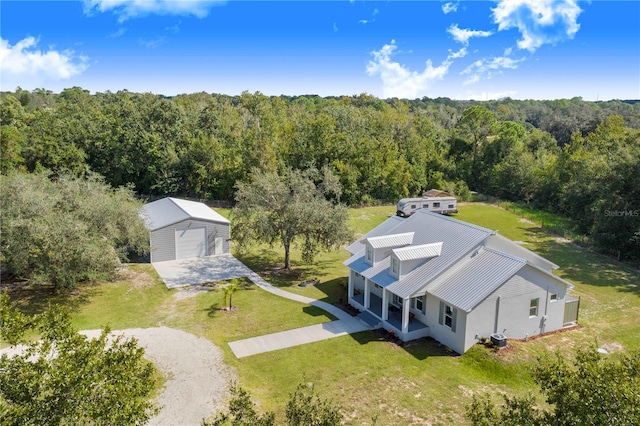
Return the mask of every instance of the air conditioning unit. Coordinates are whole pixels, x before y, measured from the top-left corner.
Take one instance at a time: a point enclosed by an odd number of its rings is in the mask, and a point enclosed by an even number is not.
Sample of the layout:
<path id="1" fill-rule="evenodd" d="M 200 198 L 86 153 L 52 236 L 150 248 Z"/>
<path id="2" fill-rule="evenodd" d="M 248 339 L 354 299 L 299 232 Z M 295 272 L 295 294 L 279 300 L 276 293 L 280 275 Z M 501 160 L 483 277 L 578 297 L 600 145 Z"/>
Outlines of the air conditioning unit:
<path id="1" fill-rule="evenodd" d="M 507 346 L 507 338 L 505 335 L 496 333 L 490 335 L 491 340 L 494 345 L 499 348 L 503 348 Z"/>

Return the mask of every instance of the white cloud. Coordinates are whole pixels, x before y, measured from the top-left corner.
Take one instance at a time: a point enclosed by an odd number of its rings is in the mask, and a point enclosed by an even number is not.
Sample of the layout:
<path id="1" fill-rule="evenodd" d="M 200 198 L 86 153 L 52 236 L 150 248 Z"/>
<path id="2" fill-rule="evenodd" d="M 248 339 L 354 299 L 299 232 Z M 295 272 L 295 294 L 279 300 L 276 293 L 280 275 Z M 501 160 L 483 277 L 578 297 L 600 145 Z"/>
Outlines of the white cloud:
<path id="1" fill-rule="evenodd" d="M 334 22 L 333 25 L 333 30 L 334 32 L 338 32 L 339 30 L 337 25 L 338 24 Z"/>
<path id="2" fill-rule="evenodd" d="M 457 11 L 459 4 L 458 2 L 447 2 L 442 5 L 442 10 L 444 14 L 452 13 L 453 12 L 457 12 Z"/>
<path id="3" fill-rule="evenodd" d="M 477 74 L 475 74 L 463 82 L 463 85 L 471 85 L 476 83 L 480 81 L 480 76 Z"/>
<path id="4" fill-rule="evenodd" d="M 76 56 L 72 50 L 56 51 L 51 48 L 47 51 L 37 50 L 38 41 L 33 37 L 28 37 L 11 46 L 6 39 L 0 38 L 0 73 L 3 90 L 11 90 L 18 86 L 31 89 L 39 86 L 46 82 L 65 80 L 82 73 L 88 68 L 88 58 L 83 56 Z"/>
<path id="5" fill-rule="evenodd" d="M 582 10 L 577 4 L 577 0 L 499 0 L 496 8 L 492 8 L 494 23 L 498 24 L 499 31 L 517 28 L 522 37 L 516 45 L 521 49 L 525 49 L 532 52 L 544 44 L 551 44 L 573 38 L 581 26 L 576 21 Z"/>
<path id="6" fill-rule="evenodd" d="M 180 31 L 180 26 L 182 23 L 182 21 L 180 19 L 177 23 L 172 26 L 165 27 L 165 31 L 175 34 L 178 34 Z"/>
<path id="7" fill-rule="evenodd" d="M 470 85 L 478 82 L 483 77 L 489 79 L 497 74 L 501 74 L 503 69 L 517 69 L 519 64 L 525 60 L 525 58 L 515 59 L 505 56 L 500 57 L 494 57 L 490 59 L 481 59 L 474 62 L 462 71 L 460 74 L 472 74 L 463 84 L 466 85 Z"/>
<path id="8" fill-rule="evenodd" d="M 466 56 L 468 52 L 466 47 L 464 47 L 459 50 L 460 51 L 454 52 L 452 52 L 450 48 L 449 50 L 449 54 L 448 58 L 453 59 L 461 58 Z"/>
<path id="9" fill-rule="evenodd" d="M 358 21 L 358 23 L 366 25 L 367 24 L 372 23 L 376 21 L 375 17 L 379 12 L 379 10 L 378 9 L 374 9 L 372 13 L 372 19 L 368 20 L 366 19 L 362 19 Z"/>
<path id="10" fill-rule="evenodd" d="M 153 14 L 162 15 L 176 15 L 185 16 L 192 15 L 198 18 L 203 18 L 208 15 L 210 8 L 218 5 L 225 4 L 226 0 L 183 0 L 179 1 L 173 0 L 84 0 L 84 13 L 90 15 L 98 12 L 102 13 L 111 11 L 118 16 L 118 21 L 123 22 L 129 19 Z"/>
<path id="11" fill-rule="evenodd" d="M 154 49 L 157 48 L 163 44 L 164 44 L 167 39 L 167 38 L 163 36 L 159 36 L 151 39 L 145 39 L 141 38 L 137 40 L 139 45 L 150 49 Z"/>
<path id="12" fill-rule="evenodd" d="M 108 35 L 107 34 L 107 38 L 118 38 L 122 36 L 126 33 L 126 29 L 122 27 L 116 31 Z"/>
<path id="13" fill-rule="evenodd" d="M 473 37 L 488 37 L 492 35 L 492 31 L 487 31 L 464 29 L 460 29 L 457 24 L 452 24 L 446 31 L 453 36 L 454 40 L 468 46 L 469 39 Z"/>
<path id="14" fill-rule="evenodd" d="M 384 45 L 380 50 L 371 52 L 374 58 L 367 65 L 366 71 L 369 76 L 379 75 L 382 81 L 383 87 L 383 96 L 386 98 L 392 97 L 405 98 L 415 98 L 424 93 L 426 89 L 430 88 L 433 82 L 438 80 L 442 80 L 447 73 L 449 68 L 452 63 L 453 54 L 448 57 L 438 66 L 434 67 L 430 59 L 426 61 L 425 68 L 422 72 L 411 71 L 400 63 L 390 60 L 398 47 L 393 39 L 390 44 Z"/>
<path id="15" fill-rule="evenodd" d="M 490 92 L 472 93 L 467 96 L 467 99 L 482 101 L 489 100 L 496 100 L 508 97 L 514 97 L 518 92 L 516 91 L 505 91 L 501 92 Z"/>

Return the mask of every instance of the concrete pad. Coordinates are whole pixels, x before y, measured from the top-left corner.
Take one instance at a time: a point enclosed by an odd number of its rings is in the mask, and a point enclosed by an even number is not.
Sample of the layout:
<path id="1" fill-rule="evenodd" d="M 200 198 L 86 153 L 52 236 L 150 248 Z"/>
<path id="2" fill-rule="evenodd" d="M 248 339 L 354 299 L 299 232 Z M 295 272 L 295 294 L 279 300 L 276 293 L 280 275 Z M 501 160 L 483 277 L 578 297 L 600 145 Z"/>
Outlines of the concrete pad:
<path id="1" fill-rule="evenodd" d="M 162 280 L 169 289 L 173 288 L 197 285 L 211 282 L 229 280 L 235 278 L 246 277 L 253 273 L 250 269 L 230 254 L 217 255 L 197 258 L 177 260 L 151 263 Z"/>
<path id="2" fill-rule="evenodd" d="M 241 340 L 228 343 L 236 357 L 240 358 L 281 349 L 324 340 L 371 329 L 356 318 L 352 317 L 351 318 L 334 321 L 270 334 Z"/>

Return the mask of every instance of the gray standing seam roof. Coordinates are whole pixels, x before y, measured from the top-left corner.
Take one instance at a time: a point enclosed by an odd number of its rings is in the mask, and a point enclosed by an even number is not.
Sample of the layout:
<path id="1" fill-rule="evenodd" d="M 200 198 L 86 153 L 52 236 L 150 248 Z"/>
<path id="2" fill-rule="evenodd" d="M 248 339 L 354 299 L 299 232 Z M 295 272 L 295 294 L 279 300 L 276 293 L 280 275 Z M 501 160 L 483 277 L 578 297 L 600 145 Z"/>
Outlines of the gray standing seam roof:
<path id="1" fill-rule="evenodd" d="M 403 222 L 405 219 L 398 216 L 392 216 L 386 220 L 382 223 L 371 230 L 359 238 L 353 243 L 346 247 L 346 250 L 352 255 L 357 253 L 364 248 L 364 243 L 365 239 L 386 234 L 390 230 L 397 226 L 398 224 Z"/>
<path id="2" fill-rule="evenodd" d="M 149 230 L 153 231 L 189 219 L 196 219 L 221 223 L 228 224 L 229 220 L 202 203 L 168 197 L 146 204 L 141 208 L 140 215 L 145 222 Z"/>
<path id="3" fill-rule="evenodd" d="M 395 232 L 405 232 L 409 230 L 415 230 L 414 243 L 418 245 L 443 242 L 440 256 L 431 258 L 395 283 L 388 286 L 388 290 L 403 298 L 412 297 L 414 293 L 441 273 L 445 271 L 455 262 L 495 232 L 484 228 L 424 210 L 420 210 L 411 216 L 393 230 Z"/>
<path id="4" fill-rule="evenodd" d="M 366 240 L 374 249 L 383 248 L 399 247 L 404 246 L 411 245 L 413 241 L 414 236 L 415 232 L 406 232 L 408 233 L 390 234 L 367 238 Z"/>
<path id="5" fill-rule="evenodd" d="M 450 304 L 465 311 L 469 312 L 522 268 L 528 261 L 487 248 L 483 247 L 472 257 L 467 260 L 449 275 L 437 277 L 429 287 L 429 293 Z"/>
<path id="6" fill-rule="evenodd" d="M 343 263 L 350 268 L 389 290 L 400 297 L 405 298 L 410 297 L 422 287 L 483 241 L 488 236 L 494 233 L 487 229 L 424 210 L 420 210 L 386 232 L 396 234 L 414 232 L 413 244 L 420 245 L 442 243 L 440 256 L 430 258 L 407 275 L 402 276 L 400 281 L 390 275 L 388 269 L 390 265 L 389 256 L 372 267 L 364 262 L 364 250 L 362 250 Z"/>
<path id="7" fill-rule="evenodd" d="M 400 261 L 423 259 L 439 256 L 441 252 L 443 242 L 439 242 L 437 243 L 427 244 L 416 246 L 411 246 L 393 249 L 392 251 Z"/>

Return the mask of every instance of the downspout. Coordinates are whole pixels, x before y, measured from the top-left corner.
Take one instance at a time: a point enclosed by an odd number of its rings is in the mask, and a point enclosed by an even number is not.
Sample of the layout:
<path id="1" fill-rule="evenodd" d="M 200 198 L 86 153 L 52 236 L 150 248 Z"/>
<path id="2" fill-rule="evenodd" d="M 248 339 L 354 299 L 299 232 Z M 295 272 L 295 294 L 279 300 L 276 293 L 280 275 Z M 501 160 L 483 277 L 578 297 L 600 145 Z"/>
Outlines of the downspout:
<path id="1" fill-rule="evenodd" d="M 496 300 L 496 308 L 494 324 L 494 333 L 498 333 L 499 318 L 500 302 L 501 296 L 498 296 Z"/>

